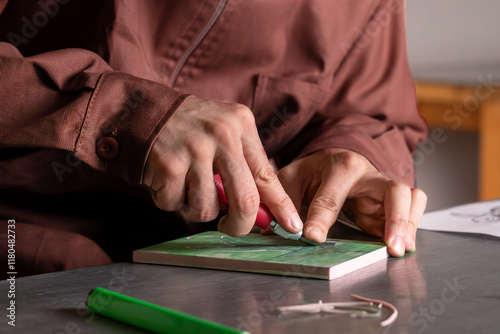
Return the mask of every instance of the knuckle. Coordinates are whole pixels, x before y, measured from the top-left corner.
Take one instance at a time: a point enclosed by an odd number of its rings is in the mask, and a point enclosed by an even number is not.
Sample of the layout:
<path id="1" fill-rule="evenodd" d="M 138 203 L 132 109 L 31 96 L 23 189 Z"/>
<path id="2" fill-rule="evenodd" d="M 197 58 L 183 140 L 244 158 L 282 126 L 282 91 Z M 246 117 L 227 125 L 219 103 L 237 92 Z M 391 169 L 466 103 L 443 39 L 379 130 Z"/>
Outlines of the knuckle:
<path id="1" fill-rule="evenodd" d="M 199 140 L 201 141 L 197 141 L 190 146 L 189 150 L 191 154 L 196 160 L 204 162 L 213 160 L 214 156 L 213 150 L 214 151 L 213 147 L 211 143 L 207 141 Z"/>
<path id="2" fill-rule="evenodd" d="M 260 203 L 260 199 L 259 195 L 256 191 L 254 192 L 245 192 L 244 195 L 239 198 L 238 208 L 243 215 L 249 215 L 257 211 L 258 207 Z"/>
<path id="3" fill-rule="evenodd" d="M 335 164 L 343 166 L 345 169 L 350 170 L 354 170 L 354 168 L 358 167 L 363 163 L 364 163 L 362 156 L 354 152 L 348 151 L 344 151 L 336 154 L 333 157 Z"/>
<path id="4" fill-rule="evenodd" d="M 418 227 L 418 222 L 412 221 L 414 220 L 409 219 L 408 222 L 409 225 L 411 225 L 411 229 L 412 231 L 416 231 Z"/>
<path id="5" fill-rule="evenodd" d="M 278 180 L 277 177 L 276 173 L 275 173 L 273 168 L 266 160 L 263 165 L 262 167 L 258 168 L 256 175 L 256 180 L 258 181 L 262 181 L 268 184 L 273 183 L 274 183 Z"/>
<path id="6" fill-rule="evenodd" d="M 208 210 L 201 213 L 201 221 L 203 222 L 207 222 L 215 220 L 218 217 L 219 213 L 217 210 Z"/>
<path id="7" fill-rule="evenodd" d="M 234 109 L 234 111 L 237 117 L 239 117 L 241 121 L 245 122 L 247 121 L 251 121 L 255 122 L 255 118 L 253 112 L 246 106 L 242 104 L 235 103 L 234 105 L 233 103 Z"/>
<path id="8" fill-rule="evenodd" d="M 290 199 L 286 196 L 282 196 L 275 200 L 274 205 L 277 209 L 282 209 L 286 208 L 289 204 L 290 203 Z M 291 205 L 293 205 L 292 203 Z"/>
<path id="9" fill-rule="evenodd" d="M 312 200 L 311 206 L 312 206 L 326 210 L 334 214 L 336 214 L 340 211 L 341 207 L 340 203 L 336 200 L 330 196 L 322 194 L 323 195 L 319 195 Z"/>
<path id="10" fill-rule="evenodd" d="M 205 191 L 201 190 L 195 192 L 190 195 L 189 200 L 189 206 L 185 208 L 186 214 L 192 221 L 207 222 L 215 219 L 218 214 L 218 210 L 211 204 L 210 195 Z M 213 202 L 215 203 L 215 199 Z"/>
<path id="11" fill-rule="evenodd" d="M 167 180 L 171 181 L 180 179 L 185 177 L 186 171 L 186 164 L 180 159 L 171 159 L 165 166 L 164 171 L 162 171 L 163 177 Z"/>
<path id="12" fill-rule="evenodd" d="M 202 209 L 198 209 L 193 207 L 190 207 L 187 211 L 187 216 L 191 221 L 204 222 L 208 222 L 214 220 L 219 215 L 214 210 L 207 208 Z"/>
<path id="13" fill-rule="evenodd" d="M 395 180 L 390 179 L 388 180 L 387 181 L 387 185 L 389 189 L 396 191 L 402 191 L 409 190 L 409 188 L 404 184 L 400 182 Z"/>
<path id="14" fill-rule="evenodd" d="M 213 129 L 213 133 L 217 141 L 224 146 L 229 147 L 230 147 L 234 144 L 235 140 L 235 139 L 239 137 L 239 135 L 232 123 L 228 121 L 221 121 L 215 129 Z"/>

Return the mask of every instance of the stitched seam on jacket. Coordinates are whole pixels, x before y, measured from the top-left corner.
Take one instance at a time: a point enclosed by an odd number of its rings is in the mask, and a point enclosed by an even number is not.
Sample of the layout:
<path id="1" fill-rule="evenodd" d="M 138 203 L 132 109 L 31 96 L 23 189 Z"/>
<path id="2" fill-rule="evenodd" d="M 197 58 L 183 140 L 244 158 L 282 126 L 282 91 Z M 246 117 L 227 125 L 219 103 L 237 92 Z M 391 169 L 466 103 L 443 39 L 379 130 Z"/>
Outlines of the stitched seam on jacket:
<path id="1" fill-rule="evenodd" d="M 81 127 L 80 133 L 75 143 L 75 146 L 73 147 L 73 151 L 75 151 L 81 148 L 83 136 L 84 136 L 85 130 L 89 116 L 90 110 L 92 107 L 97 94 L 105 78 L 106 74 L 110 73 L 111 72 L 106 72 L 102 74 L 101 74 L 97 82 L 96 86 L 94 90 L 91 98 L 89 101 Z"/>
<path id="2" fill-rule="evenodd" d="M 198 13 L 187 25 L 186 23 L 187 28 L 184 34 L 179 36 L 175 39 L 175 43 L 173 43 L 171 48 L 169 48 L 165 54 L 164 59 L 172 60 L 174 64 L 172 70 L 175 68 L 179 60 L 182 56 L 186 50 L 182 50 L 180 45 L 184 42 L 187 42 L 188 48 L 192 41 L 192 37 L 190 40 L 189 35 L 190 30 L 194 24 L 202 15 L 204 8 L 209 6 L 209 2 L 205 2 L 203 5 L 204 7 L 200 8 Z M 175 57 L 175 53 L 177 50 L 181 50 L 180 55 L 179 57 Z M 196 33 L 193 33 L 192 36 L 196 37 Z M 168 85 L 167 81 L 164 85 Z"/>

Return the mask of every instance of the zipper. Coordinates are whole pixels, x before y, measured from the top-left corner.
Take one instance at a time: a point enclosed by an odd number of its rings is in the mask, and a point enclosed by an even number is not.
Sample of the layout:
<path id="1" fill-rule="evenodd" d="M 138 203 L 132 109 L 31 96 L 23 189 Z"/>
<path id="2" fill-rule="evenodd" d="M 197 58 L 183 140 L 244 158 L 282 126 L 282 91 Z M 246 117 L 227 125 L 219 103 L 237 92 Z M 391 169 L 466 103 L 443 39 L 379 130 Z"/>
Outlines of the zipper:
<path id="1" fill-rule="evenodd" d="M 170 79 L 168 85 L 171 89 L 175 84 L 175 83 L 188 59 L 200 44 L 214 25 L 221 15 L 228 1 L 229 0 L 220 0 L 217 6 L 208 21 L 196 37 L 180 59 L 173 71 Z"/>

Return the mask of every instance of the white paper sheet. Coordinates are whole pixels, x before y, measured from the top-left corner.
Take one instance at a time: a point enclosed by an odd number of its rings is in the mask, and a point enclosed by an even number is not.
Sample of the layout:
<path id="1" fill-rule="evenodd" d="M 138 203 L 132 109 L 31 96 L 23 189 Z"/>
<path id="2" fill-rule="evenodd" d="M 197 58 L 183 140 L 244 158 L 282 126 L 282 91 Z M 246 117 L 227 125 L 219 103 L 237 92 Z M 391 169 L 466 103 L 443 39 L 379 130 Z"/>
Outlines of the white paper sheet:
<path id="1" fill-rule="evenodd" d="M 487 234 L 500 237 L 500 200 L 493 200 L 491 201 L 479 202 L 453 207 L 448 209 L 431 212 L 424 214 L 419 225 L 420 229 L 440 231 L 474 233 Z"/>

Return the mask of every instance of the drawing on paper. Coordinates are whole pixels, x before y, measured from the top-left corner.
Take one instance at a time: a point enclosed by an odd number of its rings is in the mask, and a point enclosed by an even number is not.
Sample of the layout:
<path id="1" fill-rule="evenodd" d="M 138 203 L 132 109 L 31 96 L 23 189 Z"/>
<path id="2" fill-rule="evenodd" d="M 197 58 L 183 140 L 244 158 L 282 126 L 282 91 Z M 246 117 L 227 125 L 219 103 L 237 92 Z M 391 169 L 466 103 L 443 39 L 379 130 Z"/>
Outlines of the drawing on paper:
<path id="1" fill-rule="evenodd" d="M 489 211 L 482 214 L 473 214 L 457 213 L 453 213 L 452 211 L 451 215 L 458 217 L 465 218 L 470 218 L 472 222 L 477 223 L 493 223 L 500 222 L 500 206 L 492 207 Z"/>

